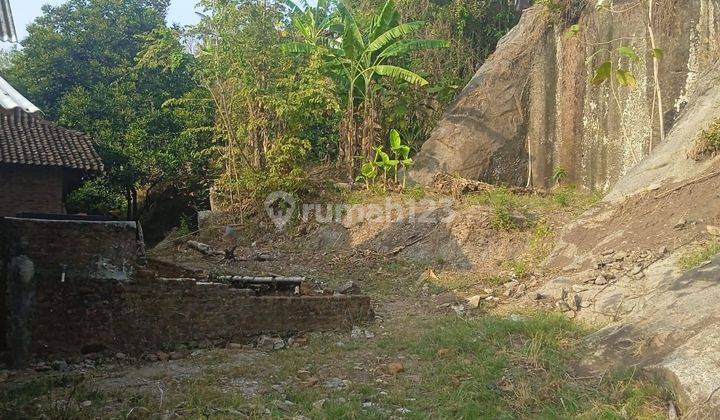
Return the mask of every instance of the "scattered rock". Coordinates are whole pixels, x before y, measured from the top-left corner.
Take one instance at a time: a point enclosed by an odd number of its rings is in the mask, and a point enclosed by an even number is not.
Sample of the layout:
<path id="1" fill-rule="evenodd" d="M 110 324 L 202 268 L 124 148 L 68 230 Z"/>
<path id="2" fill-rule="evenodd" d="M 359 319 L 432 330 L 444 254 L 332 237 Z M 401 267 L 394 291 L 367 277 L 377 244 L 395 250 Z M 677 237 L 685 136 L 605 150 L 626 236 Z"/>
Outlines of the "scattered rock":
<path id="1" fill-rule="evenodd" d="M 681 230 L 679 229 L 683 229 L 687 226 L 688 222 L 683 218 L 682 218 L 678 220 L 678 222 L 674 225 L 674 229 Z"/>
<path id="2" fill-rule="evenodd" d="M 171 360 L 180 360 L 185 358 L 186 356 L 187 355 L 183 352 L 179 351 L 174 351 L 168 354 Z"/>
<path id="3" fill-rule="evenodd" d="M 92 405 L 92 401 L 88 400 L 86 400 L 82 402 L 82 406 L 85 407 L 90 407 Z"/>
<path id="4" fill-rule="evenodd" d="M 351 337 L 354 339 L 360 339 L 362 338 L 371 339 L 375 337 L 375 334 L 370 331 L 361 329 L 360 327 L 354 326 L 351 332 Z"/>
<path id="5" fill-rule="evenodd" d="M 578 293 L 589 290 L 587 289 L 589 288 L 583 285 L 574 285 L 573 284 L 572 289 L 575 293 Z"/>
<path id="6" fill-rule="evenodd" d="M 338 293 L 346 295 L 360 295 L 361 293 L 361 289 L 359 285 L 353 281 L 350 281 L 338 289 L 337 290 Z"/>
<path id="7" fill-rule="evenodd" d="M 468 298 L 467 300 L 467 304 L 468 308 L 473 309 L 477 309 L 480 305 L 480 303 L 483 298 L 482 296 L 478 295 Z"/>
<path id="8" fill-rule="evenodd" d="M 403 364 L 399 362 L 392 362 L 387 365 L 387 370 L 389 374 L 396 375 L 405 372 L 405 368 Z"/>
<path id="9" fill-rule="evenodd" d="M 604 251 L 600 254 L 603 256 L 609 256 L 613 254 L 615 254 L 615 250 L 611 249 L 609 249 Z"/>
<path id="10" fill-rule="evenodd" d="M 536 300 L 540 300 L 544 299 L 544 296 L 540 293 L 535 293 L 533 297 L 535 301 Z"/>
<path id="11" fill-rule="evenodd" d="M 324 405 L 325 405 L 326 401 L 325 399 L 321 399 L 317 401 L 316 401 L 312 404 L 314 409 L 319 410 L 323 409 Z"/>
<path id="12" fill-rule="evenodd" d="M 305 385 L 308 387 L 314 387 L 318 385 L 320 381 L 320 379 L 314 376 L 310 376 L 305 382 Z"/>
<path id="13" fill-rule="evenodd" d="M 707 228 L 706 229 L 709 234 L 713 236 L 720 236 L 720 227 L 709 225 L 705 227 Z"/>
<path id="14" fill-rule="evenodd" d="M 600 275 L 595 279 L 594 284 L 596 285 L 603 286 L 608 284 L 608 280 L 602 275 Z"/>
<path id="15" fill-rule="evenodd" d="M 282 338 L 263 335 L 258 338 L 257 343 L 257 348 L 261 350 L 266 351 L 279 350 L 285 348 L 285 342 Z"/>
<path id="16" fill-rule="evenodd" d="M 662 246 L 659 250 L 659 254 L 662 255 L 664 255 L 668 253 L 668 248 L 666 246 Z"/>
<path id="17" fill-rule="evenodd" d="M 333 390 L 337 390 L 346 388 L 348 386 L 347 382 L 339 378 L 334 378 L 327 380 L 324 384 L 325 388 Z"/>

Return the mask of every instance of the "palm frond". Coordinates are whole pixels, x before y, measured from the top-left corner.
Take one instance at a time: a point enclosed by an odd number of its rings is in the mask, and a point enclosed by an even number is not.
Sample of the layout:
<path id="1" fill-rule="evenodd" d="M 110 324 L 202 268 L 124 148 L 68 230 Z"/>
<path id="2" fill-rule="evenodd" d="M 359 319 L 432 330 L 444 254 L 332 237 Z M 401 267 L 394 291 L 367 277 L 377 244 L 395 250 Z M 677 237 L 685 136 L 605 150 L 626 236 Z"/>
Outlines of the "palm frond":
<path id="1" fill-rule="evenodd" d="M 375 39 L 369 44 L 366 50 L 368 52 L 374 52 L 381 49 L 390 43 L 418 30 L 424 26 L 426 22 L 420 21 L 402 24 L 391 28 Z"/>
<path id="2" fill-rule="evenodd" d="M 409 70 L 400 67 L 389 65 L 378 65 L 367 69 L 373 71 L 379 75 L 390 77 L 403 80 L 409 83 L 421 86 L 426 86 L 429 82 L 417 74 Z"/>
<path id="3" fill-rule="evenodd" d="M 399 18 L 399 16 L 395 10 L 395 4 L 394 0 L 387 0 L 378 16 L 373 21 L 370 33 L 370 39 L 375 39 L 390 28 L 394 26 Z"/>
<path id="4" fill-rule="evenodd" d="M 404 55 L 412 52 L 431 49 L 449 48 L 450 44 L 448 41 L 442 40 L 432 40 L 414 39 L 412 40 L 406 40 L 397 42 L 389 46 L 381 52 L 380 57 L 386 58 Z"/>

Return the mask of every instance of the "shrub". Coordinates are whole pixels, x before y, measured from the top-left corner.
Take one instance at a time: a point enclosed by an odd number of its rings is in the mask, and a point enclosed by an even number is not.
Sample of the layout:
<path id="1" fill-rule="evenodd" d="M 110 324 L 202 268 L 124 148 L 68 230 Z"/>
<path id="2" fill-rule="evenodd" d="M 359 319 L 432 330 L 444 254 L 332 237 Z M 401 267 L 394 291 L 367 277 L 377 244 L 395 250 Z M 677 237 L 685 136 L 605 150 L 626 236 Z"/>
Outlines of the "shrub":
<path id="1" fill-rule="evenodd" d="M 688 157 L 697 161 L 701 161 L 709 157 L 715 156 L 720 150 L 720 118 L 717 118 L 706 130 L 702 130 L 688 154 Z"/>

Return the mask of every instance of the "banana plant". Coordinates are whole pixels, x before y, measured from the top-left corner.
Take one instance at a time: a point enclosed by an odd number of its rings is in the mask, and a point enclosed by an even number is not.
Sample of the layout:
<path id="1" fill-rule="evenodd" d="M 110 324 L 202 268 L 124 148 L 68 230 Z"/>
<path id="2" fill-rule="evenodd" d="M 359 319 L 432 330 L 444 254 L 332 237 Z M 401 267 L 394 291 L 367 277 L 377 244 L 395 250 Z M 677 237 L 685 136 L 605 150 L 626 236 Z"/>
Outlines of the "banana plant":
<path id="1" fill-rule="evenodd" d="M 428 49 L 449 47 L 449 42 L 442 40 L 420 39 L 405 39 L 410 35 L 420 30 L 426 23 L 421 21 L 401 23 L 399 14 L 396 10 L 394 0 L 387 0 L 367 28 L 361 30 L 353 14 L 342 0 L 337 6 L 337 14 L 331 13 L 332 19 L 322 20 L 322 24 L 318 24 L 317 13 L 312 19 L 307 11 L 312 8 L 306 5 L 304 10 L 296 6 L 296 16 L 307 16 L 298 18 L 298 25 L 293 18 L 293 24 L 301 34 L 303 42 L 286 44 L 285 50 L 293 52 L 311 52 L 322 46 L 326 63 L 345 90 L 346 105 L 343 139 L 341 155 L 352 171 L 354 157 L 359 154 L 368 159 L 373 151 L 372 139 L 364 135 L 360 145 L 355 144 L 358 131 L 356 119 L 359 117 L 363 122 L 372 123 L 370 109 L 375 94 L 374 85 L 381 77 L 387 77 L 407 82 L 414 85 L 425 86 L 429 82 L 409 69 L 391 63 L 391 61 L 403 58 L 414 52 Z M 325 42 L 326 38 L 319 36 L 318 30 L 307 30 L 307 26 L 314 28 L 326 28 L 323 33 L 330 32 L 336 34 L 333 39 Z M 318 1 L 318 8 L 328 11 L 333 9 L 330 5 L 331 1 Z M 358 113 L 357 109 L 362 109 L 363 113 Z"/>
<path id="2" fill-rule="evenodd" d="M 361 167 L 360 177 L 359 175 L 356 179 L 356 181 L 364 181 L 366 185 L 366 189 L 369 190 L 370 188 L 370 184 L 374 182 L 378 174 L 377 165 L 373 162 L 370 161 L 365 163 Z"/>
<path id="3" fill-rule="evenodd" d="M 333 2 L 329 0 L 318 0 L 315 7 L 311 7 L 306 0 L 299 0 L 300 5 L 296 4 L 293 0 L 284 0 L 283 2 L 289 11 L 290 20 L 293 27 L 297 32 L 301 41 L 285 43 L 282 47 L 284 51 L 292 53 L 308 53 L 314 51 L 320 46 L 327 46 L 333 39 L 333 34 L 342 33 L 342 19 L 336 12 L 333 6 Z"/>
<path id="4" fill-rule="evenodd" d="M 400 134 L 396 129 L 391 129 L 389 140 L 390 142 L 390 146 L 395 158 L 399 163 L 403 170 L 402 188 L 405 189 L 406 185 L 407 173 L 408 170 L 414 163 L 413 159 L 409 157 L 411 149 L 409 145 L 403 143 Z M 397 168 L 395 174 L 395 181 L 397 184 Z"/>
<path id="5" fill-rule="evenodd" d="M 383 170 L 383 178 L 385 186 L 387 185 L 387 179 L 388 171 L 393 170 L 397 173 L 397 168 L 400 162 L 396 159 L 391 159 L 389 155 L 383 150 L 383 146 L 381 145 L 374 148 L 375 154 L 375 159 L 374 161 L 376 166 Z"/>

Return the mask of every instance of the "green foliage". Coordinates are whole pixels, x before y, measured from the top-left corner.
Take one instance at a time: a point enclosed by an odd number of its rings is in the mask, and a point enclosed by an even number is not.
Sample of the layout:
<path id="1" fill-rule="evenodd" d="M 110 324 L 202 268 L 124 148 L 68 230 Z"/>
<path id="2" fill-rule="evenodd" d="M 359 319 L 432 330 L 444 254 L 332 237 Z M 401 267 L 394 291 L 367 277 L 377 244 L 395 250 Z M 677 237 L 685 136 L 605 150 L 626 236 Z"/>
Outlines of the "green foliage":
<path id="1" fill-rule="evenodd" d="M 565 179 L 568 175 L 567 170 L 562 167 L 556 167 L 553 172 L 552 180 L 556 185 L 560 186 Z"/>
<path id="2" fill-rule="evenodd" d="M 708 128 L 701 131 L 693 146 L 688 154 L 690 158 L 700 161 L 710 156 L 716 155 L 720 150 L 720 118 L 712 122 Z"/>
<path id="3" fill-rule="evenodd" d="M 138 190 L 147 196 L 154 190 L 171 186 L 186 193 L 184 200 L 200 205 L 208 198 L 202 192 L 210 155 L 206 152 L 211 140 L 209 133 L 201 129 L 213 118 L 206 99 L 196 88 L 192 81 L 193 56 L 185 51 L 178 32 L 165 26 L 165 16 L 168 2 L 163 0 L 71 0 L 61 5 L 44 7 L 42 15 L 28 27 L 28 37 L 22 42 L 23 48 L 13 55 L 6 77 L 44 111 L 46 117 L 67 126 L 90 134 L 96 139 L 107 170 L 104 180 L 89 185 L 70 199 L 75 211 L 92 212 L 110 212 L 109 206 L 123 199 L 126 207 L 128 218 L 138 218 L 145 208 L 138 205 Z M 87 198 L 98 194 L 104 196 L 97 205 Z M 176 98 L 181 100 L 169 107 L 166 102 Z M 107 16 L 123 16 L 111 20 Z"/>
<path id="4" fill-rule="evenodd" d="M 69 213 L 85 213 L 93 215 L 106 215 L 113 214 L 119 211 L 124 211 L 126 204 L 121 191 L 115 186 L 111 185 L 107 178 L 102 177 L 87 181 L 78 188 L 69 194 L 66 200 L 66 208 Z"/>
<path id="5" fill-rule="evenodd" d="M 170 189 L 191 208 L 205 207 L 211 186 L 232 208 L 277 188 L 299 192 L 309 188 L 304 169 L 307 165 L 371 158 L 384 133 L 393 128 L 404 134 L 399 146 L 377 155 L 376 172 L 403 172 L 403 186 L 412 155 L 427 137 L 445 107 L 495 47 L 497 42 L 517 21 L 518 16 L 505 1 L 363 0 L 321 0 L 311 7 L 305 1 L 202 0 L 203 16 L 199 24 L 186 30 L 167 27 L 165 20 L 169 0 L 70 0 L 61 5 L 44 7 L 42 16 L 30 25 L 22 48 L 1 54 L 0 65 L 4 77 L 44 110 L 46 117 L 94 136 L 108 171 L 101 179 L 93 180 L 67 199 L 70 208 L 76 212 L 126 214 L 130 219 L 148 214 L 148 199 Z M 360 175 L 369 185 L 375 178 L 366 166 Z"/>

